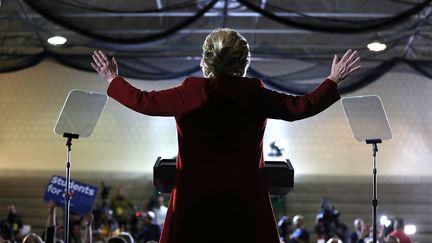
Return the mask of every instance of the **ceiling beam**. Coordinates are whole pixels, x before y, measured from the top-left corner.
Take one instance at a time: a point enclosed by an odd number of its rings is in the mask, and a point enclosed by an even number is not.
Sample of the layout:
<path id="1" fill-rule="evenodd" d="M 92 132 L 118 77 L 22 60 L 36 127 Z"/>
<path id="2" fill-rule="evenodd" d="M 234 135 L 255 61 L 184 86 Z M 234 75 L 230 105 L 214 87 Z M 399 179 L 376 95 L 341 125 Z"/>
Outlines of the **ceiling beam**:
<path id="1" fill-rule="evenodd" d="M 146 17 L 190 17 L 195 15 L 197 13 L 191 12 L 173 12 L 161 13 L 156 13 L 63 13 L 59 13 L 56 17 L 69 18 L 98 18 L 121 17 L 137 18 Z M 304 15 L 311 17 L 346 18 L 365 19 L 386 18 L 395 16 L 391 14 L 379 13 L 343 13 L 325 12 L 327 13 L 319 12 L 305 12 L 301 14 L 296 13 L 282 12 L 274 12 L 275 15 L 283 17 L 304 18 Z M 230 11 L 227 13 L 229 17 L 258 17 L 262 16 L 260 13 L 246 11 L 242 12 L 234 12 Z M 212 11 L 204 14 L 205 17 L 223 17 L 224 13 L 220 11 Z M 0 19 L 13 18 L 23 18 L 19 15 L 13 15 L 2 13 L 4 14 L 0 14 Z M 28 16 L 32 18 L 42 18 L 42 16 L 37 14 L 29 14 Z"/>

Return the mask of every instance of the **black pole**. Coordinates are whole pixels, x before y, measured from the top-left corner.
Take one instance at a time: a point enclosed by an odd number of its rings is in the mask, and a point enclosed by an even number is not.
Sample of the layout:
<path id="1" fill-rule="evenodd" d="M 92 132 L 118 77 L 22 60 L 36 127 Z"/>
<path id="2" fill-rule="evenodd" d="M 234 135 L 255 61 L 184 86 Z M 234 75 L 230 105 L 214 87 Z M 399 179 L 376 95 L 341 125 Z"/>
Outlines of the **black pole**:
<path id="1" fill-rule="evenodd" d="M 70 182 L 70 169 L 71 165 L 70 160 L 71 153 L 72 139 L 78 139 L 79 135 L 77 134 L 65 133 L 64 132 L 63 137 L 67 138 L 67 144 L 66 142 L 67 149 L 67 153 L 66 174 L 66 179 L 65 198 L 65 202 L 64 229 L 64 243 L 69 243 L 69 228 L 70 228 L 69 224 L 70 220 L 69 221 L 70 215 L 70 203 L 71 199 Z"/>
<path id="2" fill-rule="evenodd" d="M 378 148 L 377 143 L 383 142 L 379 139 L 375 139 L 373 140 L 366 140 L 367 145 L 368 144 L 372 144 L 373 167 L 373 195 L 372 204 L 373 210 L 372 214 L 373 222 L 373 243 L 377 243 L 377 208 L 378 204 L 377 193 L 377 177 L 376 156 L 377 151 L 378 153 Z"/>
<path id="3" fill-rule="evenodd" d="M 378 151 L 377 144 L 375 143 L 372 144 L 373 156 L 373 198 L 372 202 L 373 208 L 373 243 L 376 243 L 377 241 L 377 208 L 378 204 L 377 193 L 377 177 L 376 158 L 376 152 Z"/>

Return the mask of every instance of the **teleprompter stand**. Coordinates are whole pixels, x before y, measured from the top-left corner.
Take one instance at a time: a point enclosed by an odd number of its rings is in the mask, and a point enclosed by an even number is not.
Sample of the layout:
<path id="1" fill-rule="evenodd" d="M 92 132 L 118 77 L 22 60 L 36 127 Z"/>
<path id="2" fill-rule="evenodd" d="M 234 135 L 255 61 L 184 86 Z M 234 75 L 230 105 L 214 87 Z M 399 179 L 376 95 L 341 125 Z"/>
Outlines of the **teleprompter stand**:
<path id="1" fill-rule="evenodd" d="M 365 140 L 366 144 L 371 144 L 372 146 L 373 167 L 373 197 L 372 201 L 373 213 L 373 241 L 375 243 L 377 242 L 377 208 L 378 204 L 377 191 L 377 177 L 376 158 L 376 154 L 378 151 L 377 143 L 382 143 L 382 139 L 373 139 L 369 140 Z"/>
<path id="2" fill-rule="evenodd" d="M 373 177 L 373 194 L 372 205 L 373 243 L 377 243 L 377 208 L 378 204 L 377 191 L 377 178 L 376 155 L 378 151 L 377 143 L 382 143 L 383 140 L 388 140 L 392 138 L 392 135 L 385 111 L 380 98 L 375 95 L 369 95 L 367 96 L 363 96 L 343 98 L 342 101 L 342 105 L 351 128 L 353 135 L 357 141 L 372 145 Z"/>
<path id="3" fill-rule="evenodd" d="M 80 135 L 76 134 L 69 133 L 65 133 L 64 132 L 63 137 L 67 138 L 66 147 L 67 145 L 67 152 L 66 173 L 66 182 L 65 203 L 65 210 L 64 217 L 65 215 L 64 224 L 64 230 L 65 228 L 64 237 L 64 243 L 69 242 L 69 225 L 70 219 L 69 221 L 70 213 L 70 203 L 72 194 L 70 190 L 70 169 L 71 165 L 70 160 L 71 153 L 72 139 L 78 139 Z"/>
<path id="4" fill-rule="evenodd" d="M 72 140 L 81 137 L 89 137 L 93 131 L 106 103 L 107 99 L 106 95 L 84 91 L 78 90 L 72 90 L 68 95 L 55 126 L 54 132 L 61 135 L 65 138 L 67 138 L 66 146 L 67 146 L 66 177 L 65 199 L 64 222 L 64 243 L 69 243 L 70 208 L 70 204 L 72 196 L 72 192 L 70 188 L 71 156 L 71 152 Z"/>

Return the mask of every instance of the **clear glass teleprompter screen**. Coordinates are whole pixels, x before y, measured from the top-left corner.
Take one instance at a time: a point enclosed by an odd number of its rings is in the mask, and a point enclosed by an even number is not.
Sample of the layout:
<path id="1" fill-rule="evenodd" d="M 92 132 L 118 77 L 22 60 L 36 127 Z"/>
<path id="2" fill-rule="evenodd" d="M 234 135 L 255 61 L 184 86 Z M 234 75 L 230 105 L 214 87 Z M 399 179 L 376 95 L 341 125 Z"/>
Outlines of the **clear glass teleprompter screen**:
<path id="1" fill-rule="evenodd" d="M 74 89 L 75 90 L 70 91 L 64 104 L 55 126 L 54 132 L 62 135 L 66 133 L 77 134 L 81 137 L 89 137 L 92 133 L 108 99 L 107 95 L 98 93 Z"/>

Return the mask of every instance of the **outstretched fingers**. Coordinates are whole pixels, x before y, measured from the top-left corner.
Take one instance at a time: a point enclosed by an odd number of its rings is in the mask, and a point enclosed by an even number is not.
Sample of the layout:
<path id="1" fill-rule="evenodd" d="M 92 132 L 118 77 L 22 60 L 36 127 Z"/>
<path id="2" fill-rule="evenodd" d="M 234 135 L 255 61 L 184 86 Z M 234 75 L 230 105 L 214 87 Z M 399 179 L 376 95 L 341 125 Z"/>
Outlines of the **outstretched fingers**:
<path id="1" fill-rule="evenodd" d="M 90 63 L 93 69 L 100 75 L 102 75 L 102 67 L 97 65 L 98 64 L 96 64 L 92 62 Z"/>
<path id="2" fill-rule="evenodd" d="M 96 54 L 96 53 L 95 51 L 93 55 L 92 56 L 93 60 L 95 64 L 95 65 L 99 67 L 100 66 L 102 66 L 102 62 L 101 61 Z"/>
<path id="3" fill-rule="evenodd" d="M 358 56 L 355 60 L 351 61 L 348 65 L 348 69 L 350 69 L 360 61 L 362 59 L 359 57 Z"/>
<path id="4" fill-rule="evenodd" d="M 346 60 L 346 63 L 350 63 L 354 58 L 358 57 L 358 52 L 357 51 L 353 51 Z"/>
<path id="5" fill-rule="evenodd" d="M 347 50 L 343 56 L 340 61 L 343 63 L 344 63 L 346 62 L 348 57 L 352 54 L 352 49 L 348 49 L 350 50 Z"/>
<path id="6" fill-rule="evenodd" d="M 100 57 L 103 61 L 105 64 L 109 64 L 109 60 L 108 58 L 103 51 L 99 50 L 98 53 Z"/>
<path id="7" fill-rule="evenodd" d="M 92 62 L 90 63 L 93 68 L 93 70 L 94 68 L 96 72 L 97 70 L 98 72 L 99 68 L 95 63 Z"/>
<path id="8" fill-rule="evenodd" d="M 104 65 L 108 64 L 107 58 L 106 57 L 102 51 L 94 51 L 94 55 L 92 56 L 94 61 L 95 61 L 95 64 L 100 67 Z"/>
<path id="9" fill-rule="evenodd" d="M 349 70 L 348 75 L 349 75 L 360 68 L 361 68 L 361 65 L 356 66 L 354 67 Z"/>

